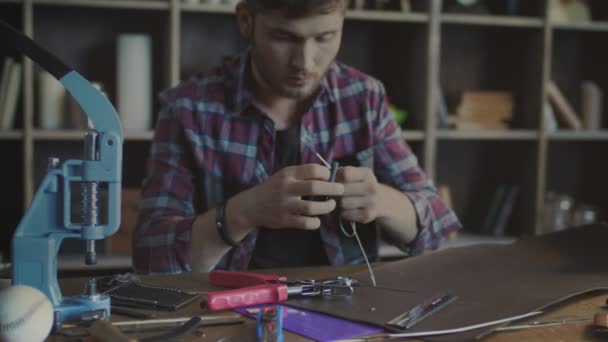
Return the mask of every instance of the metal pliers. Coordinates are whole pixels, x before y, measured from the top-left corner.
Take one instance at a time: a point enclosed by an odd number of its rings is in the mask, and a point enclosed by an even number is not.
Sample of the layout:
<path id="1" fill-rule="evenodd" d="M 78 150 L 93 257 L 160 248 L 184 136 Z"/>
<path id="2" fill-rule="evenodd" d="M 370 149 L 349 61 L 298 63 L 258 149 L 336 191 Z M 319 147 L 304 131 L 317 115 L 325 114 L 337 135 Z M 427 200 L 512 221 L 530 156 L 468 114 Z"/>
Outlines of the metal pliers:
<path id="1" fill-rule="evenodd" d="M 251 305 L 283 302 L 291 296 L 350 296 L 353 292 L 353 287 L 359 285 L 358 281 L 348 277 L 342 277 L 320 280 L 289 280 L 285 277 L 276 275 L 254 273 L 250 272 L 226 271 L 210 271 L 209 278 L 211 285 L 232 288 L 233 290 L 218 291 L 206 293 L 200 307 L 212 310 L 222 310 Z"/>

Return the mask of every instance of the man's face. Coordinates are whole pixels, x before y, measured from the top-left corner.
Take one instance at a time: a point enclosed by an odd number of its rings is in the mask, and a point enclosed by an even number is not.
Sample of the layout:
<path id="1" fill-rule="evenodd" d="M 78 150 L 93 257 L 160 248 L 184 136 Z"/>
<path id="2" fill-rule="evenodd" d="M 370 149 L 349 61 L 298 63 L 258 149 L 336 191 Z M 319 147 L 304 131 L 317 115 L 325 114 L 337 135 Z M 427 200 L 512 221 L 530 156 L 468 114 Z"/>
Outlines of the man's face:
<path id="1" fill-rule="evenodd" d="M 321 80 L 336 56 L 340 46 L 344 15 L 341 7 L 329 14 L 320 14 L 299 18 L 286 18 L 278 11 L 274 11 L 256 15 L 253 24 L 252 47 L 252 61 L 258 80 L 262 82 L 278 96 L 299 99 L 304 99 L 315 93 Z"/>

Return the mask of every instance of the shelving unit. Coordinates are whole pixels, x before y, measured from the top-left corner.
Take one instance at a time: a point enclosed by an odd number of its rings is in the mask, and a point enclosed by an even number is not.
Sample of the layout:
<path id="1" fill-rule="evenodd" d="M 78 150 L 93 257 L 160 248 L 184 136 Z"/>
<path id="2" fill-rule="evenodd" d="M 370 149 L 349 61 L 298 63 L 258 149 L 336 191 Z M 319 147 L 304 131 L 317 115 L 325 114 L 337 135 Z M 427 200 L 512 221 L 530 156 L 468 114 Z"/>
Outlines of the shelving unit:
<path id="1" fill-rule="evenodd" d="M 590 77 L 608 92 L 608 72 L 595 69 L 608 59 L 608 5 L 599 0 L 589 1 L 598 21 L 578 24 L 551 23 L 546 16 L 547 0 L 527 0 L 517 15 L 447 13 L 441 0 L 414 0 L 414 12 L 360 10 L 347 12 L 342 47 L 337 58 L 384 81 L 390 103 L 409 112 L 402 136 L 412 147 L 426 172 L 436 183 L 450 185 L 455 209 L 469 232 L 475 232 L 484 203 L 500 183 L 517 184 L 521 191 L 506 233 L 515 236 L 540 233 L 545 192 L 549 190 L 567 191 L 598 206 L 608 207 L 600 182 L 608 167 L 600 157 L 608 137 L 608 120 L 599 131 L 548 131 L 541 115 L 548 81 L 553 78 L 577 106 L 579 82 Z M 238 33 L 232 7 L 221 5 L 189 4 L 176 0 L 0 0 L 0 18 L 26 33 L 92 81 L 101 81 L 112 100 L 116 96 L 114 46 L 117 33 L 144 32 L 152 35 L 154 64 L 153 89 L 155 94 L 189 77 L 195 72 L 218 64 L 222 56 L 240 52 L 245 46 Z M 67 130 L 51 131 L 38 129 L 35 78 L 38 68 L 25 59 L 22 98 L 18 110 L 17 129 L 0 133 L 0 148 L 7 151 L 12 174 L 0 181 L 6 195 L 16 199 L 1 222 L 5 228 L 0 251 L 7 251 L 10 234 L 23 214 L 43 174 L 47 157 L 56 152 L 61 157 L 79 156 L 82 132 Z M 449 107 L 453 108 L 463 90 L 489 89 L 511 91 L 516 96 L 513 129 L 506 131 L 469 131 L 436 129 L 437 84 L 441 85 Z M 147 132 L 126 132 L 123 173 L 124 187 L 138 187 L 144 175 L 144 165 L 153 133 Z M 16 51 L 0 45 L 0 58 L 7 56 L 20 57 Z M 154 121 L 159 108 L 154 105 Z"/>

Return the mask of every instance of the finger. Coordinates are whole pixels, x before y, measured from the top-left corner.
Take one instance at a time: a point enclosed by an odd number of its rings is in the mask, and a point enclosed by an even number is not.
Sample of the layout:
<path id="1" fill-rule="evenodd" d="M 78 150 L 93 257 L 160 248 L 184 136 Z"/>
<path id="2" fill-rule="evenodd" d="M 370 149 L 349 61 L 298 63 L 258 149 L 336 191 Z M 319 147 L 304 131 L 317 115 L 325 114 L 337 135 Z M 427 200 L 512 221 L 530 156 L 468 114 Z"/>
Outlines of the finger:
<path id="1" fill-rule="evenodd" d="M 370 168 L 362 167 L 345 166 L 338 169 L 337 180 L 344 183 L 361 182 L 369 178 L 373 173 Z"/>
<path id="2" fill-rule="evenodd" d="M 298 215 L 313 216 L 323 215 L 327 214 L 331 212 L 335 209 L 337 205 L 335 200 L 331 199 L 325 201 L 316 201 L 302 200 L 294 201 L 291 205 L 289 210 L 293 213 Z"/>
<path id="3" fill-rule="evenodd" d="M 326 167 L 322 165 L 318 164 L 304 164 L 290 167 L 291 174 L 295 179 L 302 180 L 328 180 L 330 176 L 330 170 Z"/>
<path id="4" fill-rule="evenodd" d="M 340 202 L 340 208 L 343 210 L 349 210 L 360 209 L 368 207 L 371 203 L 371 199 L 367 196 L 350 196 L 348 197 L 343 197 Z"/>
<path id="5" fill-rule="evenodd" d="M 368 223 L 374 220 L 376 216 L 373 210 L 369 208 L 361 209 L 343 210 L 341 213 L 341 217 L 346 220 L 355 222 L 364 223 Z"/>
<path id="6" fill-rule="evenodd" d="M 321 223 L 320 218 L 311 216 L 295 215 L 291 215 L 286 218 L 284 222 L 286 227 L 298 229 L 311 230 L 315 230 L 320 228 Z"/>
<path id="7" fill-rule="evenodd" d="M 304 196 L 314 195 L 335 196 L 341 196 L 344 194 L 345 188 L 344 184 L 324 181 L 318 180 L 308 180 L 304 181 L 297 181 L 291 184 L 289 190 L 291 195 Z"/>
<path id="8" fill-rule="evenodd" d="M 348 183 L 344 183 L 344 192 L 343 196 L 371 196 L 375 195 L 376 191 L 374 184 L 369 182 L 362 181 L 360 182 Z"/>

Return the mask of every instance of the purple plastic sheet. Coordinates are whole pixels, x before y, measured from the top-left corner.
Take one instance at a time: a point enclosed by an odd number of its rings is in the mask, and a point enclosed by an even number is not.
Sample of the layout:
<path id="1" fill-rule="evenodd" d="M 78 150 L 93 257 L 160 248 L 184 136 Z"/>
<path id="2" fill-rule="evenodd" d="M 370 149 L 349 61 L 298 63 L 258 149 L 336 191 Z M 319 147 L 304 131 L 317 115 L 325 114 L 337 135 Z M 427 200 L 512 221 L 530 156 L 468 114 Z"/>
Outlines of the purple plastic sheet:
<path id="1" fill-rule="evenodd" d="M 288 331 L 312 339 L 319 341 L 332 341 L 360 337 L 381 332 L 384 330 L 379 327 L 355 322 L 316 312 L 284 305 L 283 329 Z M 257 314 L 247 312 L 248 309 L 257 308 L 263 308 L 270 305 L 264 304 L 234 309 L 240 313 L 255 318 Z"/>

